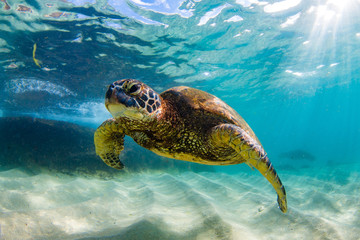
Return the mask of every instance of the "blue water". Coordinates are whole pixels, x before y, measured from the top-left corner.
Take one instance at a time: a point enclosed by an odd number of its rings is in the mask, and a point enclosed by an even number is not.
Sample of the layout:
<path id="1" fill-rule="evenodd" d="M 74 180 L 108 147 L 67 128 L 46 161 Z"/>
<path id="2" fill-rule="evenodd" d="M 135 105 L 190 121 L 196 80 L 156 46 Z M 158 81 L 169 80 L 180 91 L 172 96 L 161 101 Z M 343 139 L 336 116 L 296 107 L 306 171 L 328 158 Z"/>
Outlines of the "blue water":
<path id="1" fill-rule="evenodd" d="M 41 1 L 31 0 L 19 1 L 1 0 L 0 5 L 0 117 L 32 117 L 69 122 L 93 129 L 111 116 L 104 107 L 104 96 L 108 85 L 118 79 L 133 78 L 143 81 L 159 93 L 171 87 L 184 85 L 201 89 L 217 96 L 234 108 L 249 124 L 263 145 L 288 190 L 290 211 L 284 216 L 276 207 L 274 192 L 258 172 L 249 170 L 247 166 L 215 167 L 216 174 L 207 172 L 196 174 L 191 171 L 176 173 L 160 169 L 152 162 L 143 166 L 145 173 L 132 173 L 113 182 L 94 176 L 94 180 L 81 176 L 76 177 L 50 172 L 29 174 L 22 166 L 11 169 L 5 163 L 12 162 L 11 158 L 3 159 L 0 181 L 4 197 L 0 202 L 0 239 L 53 239 L 59 232 L 62 239 L 98 238 L 118 236 L 113 239 L 154 239 L 154 235 L 167 239 L 355 239 L 360 233 L 359 163 L 360 155 L 360 41 L 360 0 L 321 0 L 317 1 L 295 0 L 273 1 L 241 0 L 232 1 L 178 0 L 159 0 L 97 1 L 93 0 Z M 107 197 L 124 200 L 127 209 L 135 198 L 143 211 L 128 214 L 108 212 L 112 202 Z M 231 185 L 237 175 L 241 179 L 252 179 L 240 192 Z M 36 182 L 60 190 L 53 194 L 42 194 L 43 188 L 36 186 Z M 92 204 L 103 224 L 97 224 L 96 216 L 82 215 Z M 84 203 L 75 215 L 66 213 L 75 202 Z M 179 186 L 181 190 L 171 192 L 161 179 Z M 60 210 L 56 218 L 40 219 L 31 215 L 45 216 L 53 214 L 54 209 Z M 222 185 L 231 204 L 216 193 Z M 17 151 L 23 151 L 16 148 L 2 150 L 15 159 Z M 198 228 L 184 227 L 189 220 L 185 216 L 194 219 L 190 225 L 201 222 Z M 110 222 L 120 216 L 123 223 L 109 227 Z M 130 138 L 126 140 L 131 148 L 141 151 Z M 89 192 L 75 190 L 84 185 L 92 186 Z M 163 195 L 176 202 L 172 205 L 165 200 L 158 201 Z M 36 162 L 36 149 L 30 150 L 32 161 Z M 68 198 L 57 196 L 65 188 Z M 213 232 L 207 224 L 215 223 L 217 231 Z M 275 227 L 273 221 L 284 224 L 284 228 Z M 22 230 L 21 224 L 30 225 L 29 230 Z M 106 194 L 98 200 L 96 191 Z M 207 206 L 192 214 L 201 205 Z M 135 235 L 140 228 L 144 235 Z M 155 174 L 145 170 L 155 168 Z M 103 200 L 108 208 L 100 207 Z M 137 196 L 134 189 L 142 189 Z M 262 190 L 269 196 L 262 198 Z M 149 208 L 146 201 L 156 206 Z M 177 199 L 170 194 L 183 196 Z M 17 237 L 13 231 L 20 231 Z M 259 228 L 257 221 L 264 226 Z"/>

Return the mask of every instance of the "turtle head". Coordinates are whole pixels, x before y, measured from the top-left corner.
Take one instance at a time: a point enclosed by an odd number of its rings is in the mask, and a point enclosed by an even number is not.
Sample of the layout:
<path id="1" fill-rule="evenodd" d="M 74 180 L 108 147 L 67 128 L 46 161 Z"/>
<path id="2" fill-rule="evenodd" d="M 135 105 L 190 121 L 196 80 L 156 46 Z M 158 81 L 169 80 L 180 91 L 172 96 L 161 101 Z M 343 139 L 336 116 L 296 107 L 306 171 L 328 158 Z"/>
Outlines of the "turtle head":
<path id="1" fill-rule="evenodd" d="M 107 92 L 106 91 L 105 105 L 108 110 L 114 118 L 121 117 L 125 117 L 136 120 L 140 120 L 151 119 L 155 118 L 161 111 L 161 98 L 155 91 L 145 84 L 137 80 L 133 79 L 124 79 L 116 81 L 110 85 Z"/>

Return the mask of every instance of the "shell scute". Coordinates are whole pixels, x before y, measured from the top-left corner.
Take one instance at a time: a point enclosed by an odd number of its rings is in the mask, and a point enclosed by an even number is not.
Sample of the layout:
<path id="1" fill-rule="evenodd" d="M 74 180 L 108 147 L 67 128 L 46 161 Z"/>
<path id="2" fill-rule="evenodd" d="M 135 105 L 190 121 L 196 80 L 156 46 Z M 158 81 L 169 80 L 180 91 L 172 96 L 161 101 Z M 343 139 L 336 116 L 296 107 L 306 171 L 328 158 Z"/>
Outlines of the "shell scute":
<path id="1" fill-rule="evenodd" d="M 183 86 L 171 88 L 161 93 L 161 97 L 171 101 L 178 106 L 178 109 L 184 109 L 184 105 L 187 106 L 185 114 L 182 114 L 182 116 L 187 117 L 193 117 L 193 115 L 189 112 L 193 111 L 194 112 L 200 111 L 205 114 L 219 119 L 223 120 L 223 123 L 229 123 L 234 124 L 240 127 L 260 143 L 254 133 L 246 122 L 236 111 L 223 101 L 217 97 L 211 94 L 201 90 Z"/>

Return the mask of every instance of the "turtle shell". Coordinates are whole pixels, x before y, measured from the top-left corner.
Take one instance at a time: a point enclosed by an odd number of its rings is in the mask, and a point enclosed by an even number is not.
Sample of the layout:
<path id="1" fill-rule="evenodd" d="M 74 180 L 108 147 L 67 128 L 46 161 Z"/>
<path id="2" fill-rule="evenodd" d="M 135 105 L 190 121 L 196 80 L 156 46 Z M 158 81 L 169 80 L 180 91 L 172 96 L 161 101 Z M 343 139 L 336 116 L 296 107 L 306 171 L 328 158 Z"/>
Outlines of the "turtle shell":
<path id="1" fill-rule="evenodd" d="M 201 119 L 200 115 L 205 116 L 211 117 L 212 121 L 217 121 L 217 124 L 226 123 L 237 125 L 247 132 L 251 137 L 260 143 L 252 130 L 243 118 L 232 108 L 223 101 L 217 97 L 213 95 L 198 89 L 182 86 L 168 89 L 159 95 L 166 101 L 169 101 L 176 109 L 181 117 L 187 118 L 191 118 L 192 121 L 202 121 L 197 124 L 205 124 L 207 120 Z"/>

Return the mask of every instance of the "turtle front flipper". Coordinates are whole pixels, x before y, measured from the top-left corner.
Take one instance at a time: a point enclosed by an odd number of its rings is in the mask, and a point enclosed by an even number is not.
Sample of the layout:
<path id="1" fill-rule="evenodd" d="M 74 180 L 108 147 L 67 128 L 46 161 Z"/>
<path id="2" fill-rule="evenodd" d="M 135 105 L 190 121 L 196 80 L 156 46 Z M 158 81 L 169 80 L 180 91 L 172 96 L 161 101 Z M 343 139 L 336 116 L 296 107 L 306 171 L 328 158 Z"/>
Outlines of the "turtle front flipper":
<path id="1" fill-rule="evenodd" d="M 125 167 L 120 160 L 119 157 L 120 152 L 124 149 L 124 138 L 125 134 L 124 134 L 123 130 L 116 121 L 112 118 L 105 121 L 99 126 L 95 132 L 94 136 L 94 140 L 96 153 L 107 165 L 116 169 L 121 169 Z"/>
<path id="2" fill-rule="evenodd" d="M 255 167 L 267 180 L 271 183 L 278 195 L 278 199 L 277 199 L 280 210 L 285 213 L 287 210 L 287 205 L 286 194 L 285 189 L 281 181 L 267 156 L 267 155 L 262 146 L 255 140 L 245 131 L 239 127 L 235 125 L 231 124 L 220 124 L 222 125 L 215 126 L 212 130 L 211 138 L 211 142 L 214 146 L 225 147 L 230 147 L 235 150 L 238 154 L 239 159 L 238 163 L 242 163 L 244 162 L 251 166 Z"/>

